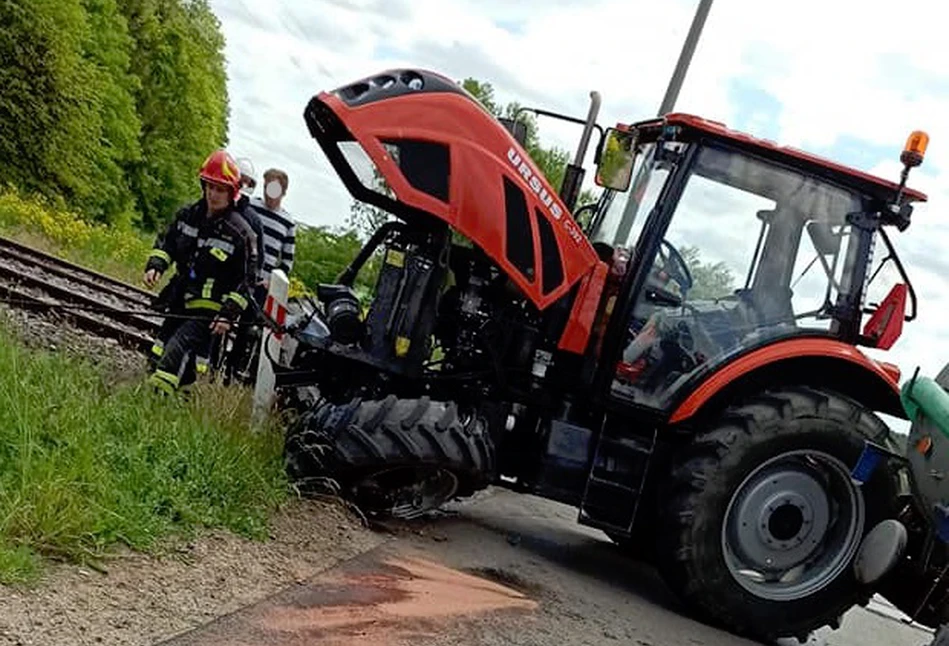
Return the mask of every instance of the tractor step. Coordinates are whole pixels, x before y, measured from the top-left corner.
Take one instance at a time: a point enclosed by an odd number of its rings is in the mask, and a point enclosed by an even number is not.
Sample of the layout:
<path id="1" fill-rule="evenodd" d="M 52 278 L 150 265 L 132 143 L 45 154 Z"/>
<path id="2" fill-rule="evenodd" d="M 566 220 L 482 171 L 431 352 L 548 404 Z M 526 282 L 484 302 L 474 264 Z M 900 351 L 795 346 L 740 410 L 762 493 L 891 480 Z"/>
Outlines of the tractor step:
<path id="1" fill-rule="evenodd" d="M 639 490 L 635 488 L 609 480 L 604 479 L 591 476 L 588 482 L 590 484 L 603 489 L 607 492 L 625 494 L 638 495 Z"/>
<path id="2" fill-rule="evenodd" d="M 615 533 L 629 536 L 636 515 L 645 476 L 655 443 L 655 432 L 650 439 L 628 435 L 629 427 L 608 417 L 603 424 L 591 468 L 588 475 L 579 513 L 578 523 Z"/>

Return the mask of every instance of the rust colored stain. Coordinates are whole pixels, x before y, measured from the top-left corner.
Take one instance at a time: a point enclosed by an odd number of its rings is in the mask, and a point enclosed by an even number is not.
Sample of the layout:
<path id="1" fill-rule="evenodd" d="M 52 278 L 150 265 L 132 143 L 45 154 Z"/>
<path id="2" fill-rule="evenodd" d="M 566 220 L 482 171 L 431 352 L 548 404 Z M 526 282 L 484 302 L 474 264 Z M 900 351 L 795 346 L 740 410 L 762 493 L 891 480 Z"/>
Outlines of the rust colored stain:
<path id="1" fill-rule="evenodd" d="M 538 603 L 510 587 L 418 557 L 377 553 L 320 575 L 302 586 L 290 588 L 272 597 L 167 642 L 167 646 L 339 646 L 355 644 L 377 646 L 417 646 L 420 639 L 442 635 L 451 630 L 454 623 L 499 611 L 528 612 L 537 609 Z"/>
<path id="2" fill-rule="evenodd" d="M 534 610 L 537 606 L 536 602 L 508 587 L 419 558 L 400 558 L 385 560 L 386 571 L 382 573 L 359 573 L 333 580 L 332 584 L 346 590 L 350 601 L 341 605 L 322 605 L 272 608 L 263 616 L 260 625 L 269 631 L 317 637 L 320 644 L 350 644 L 355 637 L 363 643 L 383 646 L 438 633 L 438 624 L 450 619 L 502 610 Z"/>

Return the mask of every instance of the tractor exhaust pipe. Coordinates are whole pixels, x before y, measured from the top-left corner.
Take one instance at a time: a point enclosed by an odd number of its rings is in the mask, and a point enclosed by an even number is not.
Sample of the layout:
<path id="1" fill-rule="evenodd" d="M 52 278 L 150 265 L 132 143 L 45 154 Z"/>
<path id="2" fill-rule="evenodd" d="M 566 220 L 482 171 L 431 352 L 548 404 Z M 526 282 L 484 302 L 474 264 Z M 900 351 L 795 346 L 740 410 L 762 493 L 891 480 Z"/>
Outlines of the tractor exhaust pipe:
<path id="1" fill-rule="evenodd" d="M 573 212 L 577 203 L 585 172 L 583 168 L 583 162 L 588 149 L 593 130 L 596 126 L 596 122 L 601 104 L 601 97 L 598 91 L 590 91 L 591 100 L 589 112 L 573 163 L 567 165 L 559 195 L 569 210 Z"/>

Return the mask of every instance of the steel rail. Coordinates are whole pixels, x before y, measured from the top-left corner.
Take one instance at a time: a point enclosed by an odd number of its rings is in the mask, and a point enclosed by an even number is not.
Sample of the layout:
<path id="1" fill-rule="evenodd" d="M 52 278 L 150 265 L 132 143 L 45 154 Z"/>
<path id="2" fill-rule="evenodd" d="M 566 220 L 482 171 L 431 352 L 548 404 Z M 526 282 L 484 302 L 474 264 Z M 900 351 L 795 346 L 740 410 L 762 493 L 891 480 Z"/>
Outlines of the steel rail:
<path id="1" fill-rule="evenodd" d="M 149 304 L 154 297 L 153 293 L 138 287 L 31 247 L 5 237 L 0 236 L 0 256 L 5 256 L 23 263 L 37 266 L 50 273 L 86 286 L 97 291 L 110 294 L 136 304 Z"/>

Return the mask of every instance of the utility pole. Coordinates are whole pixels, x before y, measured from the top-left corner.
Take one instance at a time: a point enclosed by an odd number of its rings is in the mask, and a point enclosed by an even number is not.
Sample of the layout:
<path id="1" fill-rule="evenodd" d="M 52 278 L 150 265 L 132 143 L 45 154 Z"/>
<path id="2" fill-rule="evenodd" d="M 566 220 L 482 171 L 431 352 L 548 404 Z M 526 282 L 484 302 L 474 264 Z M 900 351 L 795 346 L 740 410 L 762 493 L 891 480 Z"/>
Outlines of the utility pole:
<path id="1" fill-rule="evenodd" d="M 700 0 L 694 16 L 692 24 L 688 33 L 659 110 L 658 117 L 669 113 L 673 110 L 702 31 L 712 4 L 712 0 Z"/>
<path id="2" fill-rule="evenodd" d="M 673 110 L 711 7 L 713 0 L 699 0 L 698 6 L 675 68 L 671 77 L 657 115 L 662 116 L 669 113 Z M 648 179 L 648 169 L 644 160 L 639 172 L 629 190 L 630 194 L 619 226 L 613 242 L 614 246 L 625 245 L 637 213 Z"/>
<path id="3" fill-rule="evenodd" d="M 566 166 L 560 190 L 560 196 L 569 210 L 573 212 L 578 199 L 584 175 L 583 161 L 587 151 L 593 130 L 596 126 L 596 121 L 601 103 L 601 97 L 598 91 L 590 92 L 591 102 L 587 118 L 573 163 Z"/>

